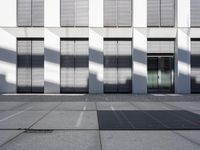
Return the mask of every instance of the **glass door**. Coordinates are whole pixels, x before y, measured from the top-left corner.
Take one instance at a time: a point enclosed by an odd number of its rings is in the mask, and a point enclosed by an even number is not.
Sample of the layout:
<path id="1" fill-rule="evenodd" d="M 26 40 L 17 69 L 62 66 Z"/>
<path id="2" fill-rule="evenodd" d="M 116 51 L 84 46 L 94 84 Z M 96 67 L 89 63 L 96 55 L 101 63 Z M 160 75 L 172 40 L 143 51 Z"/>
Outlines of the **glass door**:
<path id="1" fill-rule="evenodd" d="M 148 92 L 151 93 L 172 93 L 174 90 L 174 85 L 173 68 L 174 68 L 173 61 L 173 56 L 151 56 L 149 57 L 148 58 Z"/>

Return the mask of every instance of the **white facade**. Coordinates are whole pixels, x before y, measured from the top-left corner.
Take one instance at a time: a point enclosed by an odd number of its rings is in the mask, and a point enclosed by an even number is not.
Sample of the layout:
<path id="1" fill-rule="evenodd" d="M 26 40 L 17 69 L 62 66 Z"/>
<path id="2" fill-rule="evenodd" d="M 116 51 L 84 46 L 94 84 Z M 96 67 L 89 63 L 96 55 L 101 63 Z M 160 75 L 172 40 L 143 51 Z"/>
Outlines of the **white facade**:
<path id="1" fill-rule="evenodd" d="M 103 74 L 103 42 L 104 38 L 131 38 L 133 42 L 132 53 L 133 72 L 132 77 L 132 93 L 147 93 L 147 38 L 174 38 L 176 43 L 175 56 L 175 93 L 190 93 L 190 38 L 200 38 L 200 28 L 190 28 L 190 0 L 176 0 L 176 23 L 175 27 L 169 28 L 162 27 L 158 28 L 151 28 L 147 27 L 147 0 L 133 0 L 133 26 L 131 27 L 118 28 L 114 27 L 104 27 L 103 18 L 103 0 L 89 0 L 89 27 L 60 27 L 60 0 L 45 0 L 44 7 L 44 27 L 17 27 L 17 12 L 16 10 L 17 6 L 16 0 L 1 0 L 0 3 L 0 93 L 16 93 L 16 76 L 17 52 L 16 42 L 17 38 L 44 38 L 44 55 L 45 60 L 44 65 L 44 93 L 60 93 L 60 54 L 60 38 L 79 38 L 83 37 L 89 39 L 89 93 L 103 93 L 103 83 L 104 79 Z M 49 53 L 48 50 L 55 51 L 56 55 L 50 56 L 55 53 Z M 100 53 L 94 54 L 93 50 L 94 50 Z M 185 62 L 181 62 L 182 58 L 184 58 Z M 48 59 L 55 59 L 50 62 Z M 94 60 L 98 60 L 95 63 Z"/>

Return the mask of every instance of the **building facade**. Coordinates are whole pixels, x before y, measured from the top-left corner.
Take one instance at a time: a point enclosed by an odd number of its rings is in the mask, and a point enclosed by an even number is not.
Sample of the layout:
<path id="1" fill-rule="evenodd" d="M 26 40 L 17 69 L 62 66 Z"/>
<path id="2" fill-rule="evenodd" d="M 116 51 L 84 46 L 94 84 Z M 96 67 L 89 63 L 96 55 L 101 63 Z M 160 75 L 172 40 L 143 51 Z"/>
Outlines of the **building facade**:
<path id="1" fill-rule="evenodd" d="M 158 93 L 200 93 L 200 0 L 0 0 L 0 93 L 100 93 L 131 93 L 135 94 Z"/>

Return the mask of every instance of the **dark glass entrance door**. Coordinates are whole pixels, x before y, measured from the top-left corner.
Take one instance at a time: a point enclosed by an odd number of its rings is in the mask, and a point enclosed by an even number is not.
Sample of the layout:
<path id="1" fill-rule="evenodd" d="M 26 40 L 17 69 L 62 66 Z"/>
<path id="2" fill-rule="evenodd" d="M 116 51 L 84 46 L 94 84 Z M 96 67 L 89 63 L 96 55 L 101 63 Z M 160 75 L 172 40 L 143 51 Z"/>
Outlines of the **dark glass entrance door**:
<path id="1" fill-rule="evenodd" d="M 173 79 L 174 79 L 173 74 L 174 67 L 173 62 L 173 56 L 149 56 L 148 59 L 148 92 L 151 93 L 171 93 L 174 91 L 173 84 L 174 86 Z"/>

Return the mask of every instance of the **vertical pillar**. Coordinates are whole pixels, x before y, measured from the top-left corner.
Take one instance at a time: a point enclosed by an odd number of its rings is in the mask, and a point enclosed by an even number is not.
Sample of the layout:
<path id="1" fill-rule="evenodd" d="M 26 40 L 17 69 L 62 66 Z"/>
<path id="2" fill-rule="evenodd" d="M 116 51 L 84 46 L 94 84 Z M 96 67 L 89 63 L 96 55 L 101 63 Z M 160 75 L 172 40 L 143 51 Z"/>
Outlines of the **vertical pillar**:
<path id="1" fill-rule="evenodd" d="M 60 93 L 60 37 L 58 36 L 49 29 L 45 29 L 45 39 L 44 43 L 45 47 L 44 58 L 45 58 L 44 67 L 44 89 L 45 93 Z"/>
<path id="2" fill-rule="evenodd" d="M 103 1 L 105 0 L 89 0 L 89 27 L 103 27 Z"/>
<path id="3" fill-rule="evenodd" d="M 132 18 L 133 22 L 133 26 L 136 27 L 147 27 L 147 0 L 135 0 L 131 3 L 133 3 L 133 20 Z"/>
<path id="4" fill-rule="evenodd" d="M 103 93 L 103 73 L 103 37 L 101 31 L 103 30 L 96 28 L 90 28 L 89 31 L 89 93 Z"/>
<path id="5" fill-rule="evenodd" d="M 189 29 L 186 28 L 182 29 L 179 28 L 177 34 L 177 49 L 175 59 L 175 67 L 176 71 L 175 82 L 175 92 L 178 93 L 182 93 L 187 94 L 185 93 L 190 93 L 190 57 L 190 42 Z"/>
<path id="6" fill-rule="evenodd" d="M 148 93 L 147 92 L 147 42 L 146 33 L 146 29 L 136 29 L 136 27 L 133 31 L 133 55 L 132 53 L 133 61 L 133 78 L 132 76 L 133 93 L 142 94 Z"/>
<path id="7" fill-rule="evenodd" d="M 44 26 L 47 27 L 59 27 L 60 25 L 60 0 L 44 0 Z"/>
<path id="8" fill-rule="evenodd" d="M 177 10 L 177 16 L 176 18 L 177 22 L 177 26 L 180 27 L 190 27 L 190 0 L 177 0 L 177 8 L 176 6 Z"/>
<path id="9" fill-rule="evenodd" d="M 17 59 L 16 37 L 4 29 L 2 28 L 0 28 L 0 93 L 16 93 L 16 87 L 17 87 L 16 83 L 17 67 L 16 68 L 17 63 Z"/>

